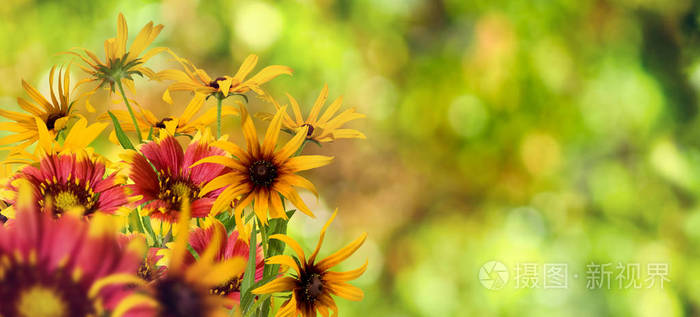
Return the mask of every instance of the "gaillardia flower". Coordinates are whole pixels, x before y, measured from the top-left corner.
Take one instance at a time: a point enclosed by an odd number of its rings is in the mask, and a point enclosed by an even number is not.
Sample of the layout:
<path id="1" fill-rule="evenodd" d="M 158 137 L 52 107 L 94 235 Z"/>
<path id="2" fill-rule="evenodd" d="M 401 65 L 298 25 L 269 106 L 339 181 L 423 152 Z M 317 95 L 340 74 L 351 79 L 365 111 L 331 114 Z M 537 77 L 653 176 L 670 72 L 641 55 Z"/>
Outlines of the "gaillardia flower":
<path id="1" fill-rule="evenodd" d="M 128 202 L 123 183 L 115 173 L 107 175 L 104 163 L 83 153 L 74 153 L 70 154 L 49 154 L 44 156 L 37 166 L 31 165 L 27 166 L 20 171 L 9 185 L 11 199 L 15 198 L 18 189 L 15 184 L 22 180 L 28 180 L 33 194 L 33 202 L 42 209 L 52 210 L 55 216 L 60 216 L 71 210 L 78 208 L 82 210 L 84 216 L 90 216 L 99 211 L 106 213 L 114 213 Z"/>
<path id="2" fill-rule="evenodd" d="M 221 243 L 224 238 L 219 231 L 215 231 L 209 244 L 199 255 L 198 260 L 190 265 L 186 263 L 187 245 L 189 234 L 190 210 L 189 198 L 185 197 L 182 202 L 178 220 L 174 246 L 167 267 L 167 274 L 148 284 L 149 288 L 148 299 L 143 299 L 143 307 L 153 311 L 148 316 L 186 317 L 193 316 L 201 316 L 206 317 L 215 316 L 228 317 L 228 311 L 223 307 L 234 305 L 233 300 L 226 297 L 215 295 L 211 290 L 217 286 L 223 284 L 244 272 L 245 262 L 244 258 L 235 256 L 221 261 L 215 261 L 216 256 L 219 252 Z"/>
<path id="3" fill-rule="evenodd" d="M 202 254 L 211 243 L 214 235 L 218 234 L 225 237 L 226 235 L 226 230 L 222 223 L 214 218 L 208 218 L 203 228 L 197 228 L 191 232 L 189 239 L 189 244 L 198 254 Z M 234 230 L 220 245 L 218 251 L 215 255 L 214 260 L 218 262 L 238 257 L 242 258 L 247 266 L 249 251 L 249 244 L 240 239 L 238 231 Z M 241 273 L 227 281 L 210 289 L 211 293 L 217 295 L 226 297 L 233 300 L 237 305 L 240 300 L 240 286 L 245 274 Z M 254 281 L 262 280 L 264 267 L 264 259 L 262 247 L 259 244 L 256 248 L 256 267 Z M 185 260 L 188 265 L 192 265 L 195 261 L 194 257 L 188 253 Z"/>
<path id="4" fill-rule="evenodd" d="M 172 102 L 168 91 L 189 91 L 203 94 L 209 96 L 219 94 L 223 99 L 230 94 L 242 94 L 252 90 L 261 95 L 265 95 L 260 86 L 280 75 L 285 74 L 291 75 L 292 71 L 290 67 L 278 65 L 267 66 L 251 78 L 245 79 L 251 72 L 257 63 L 258 59 L 257 55 L 249 55 L 244 61 L 234 76 L 224 76 L 213 79 L 203 70 L 196 67 L 190 62 L 183 58 L 178 57 L 174 53 L 170 52 L 180 63 L 184 70 L 166 70 L 162 71 L 157 74 L 158 79 L 172 80 L 176 82 L 171 84 L 164 94 L 163 99 L 169 102 Z"/>
<path id="5" fill-rule="evenodd" d="M 366 139 L 364 134 L 354 129 L 340 128 L 347 122 L 365 117 L 365 115 L 356 112 L 354 107 L 346 110 L 334 117 L 342 104 L 342 97 L 336 98 L 319 118 L 319 115 L 328 97 L 328 86 L 325 85 L 313 106 L 309 115 L 305 120 L 302 116 L 301 110 L 297 101 L 291 95 L 287 94 L 291 104 L 294 115 L 294 120 L 285 112 L 283 118 L 283 127 L 292 131 L 298 131 L 303 127 L 307 127 L 307 139 L 313 140 L 319 142 L 329 142 L 336 139 L 349 138 L 355 138 Z M 267 113 L 260 113 L 259 117 L 264 120 L 270 120 L 274 115 Z M 265 98 L 274 104 L 278 110 L 282 107 L 272 97 Z"/>
<path id="6" fill-rule="evenodd" d="M 105 56 L 105 61 L 101 61 L 96 55 L 87 49 L 83 49 L 84 55 L 79 54 L 75 52 L 67 52 L 79 57 L 86 63 L 88 67 L 80 66 L 90 77 L 79 82 L 78 85 L 90 82 L 100 82 L 88 95 L 94 93 L 96 89 L 108 85 L 113 93 L 115 90 L 115 86 L 119 81 L 132 88 L 133 83 L 132 75 L 137 75 L 141 76 L 146 75 L 151 78 L 156 74 L 153 71 L 142 65 L 150 58 L 167 49 L 162 47 L 154 48 L 141 55 L 141 54 L 155 39 L 162 30 L 163 25 L 158 25 L 154 26 L 152 21 L 143 27 L 132 43 L 131 47 L 127 50 L 128 29 L 124 15 L 119 13 L 117 23 L 117 37 L 108 39 L 104 42 Z M 94 111 L 94 108 L 87 103 L 88 110 Z"/>
<path id="7" fill-rule="evenodd" d="M 254 201 L 254 211 L 258 218 L 263 224 L 267 224 L 268 218 L 268 210 L 271 218 L 286 218 L 280 194 L 288 199 L 303 212 L 313 217 L 313 215 L 293 186 L 305 188 L 317 195 L 314 185 L 307 179 L 294 173 L 330 164 L 333 157 L 314 155 L 293 156 L 305 139 L 306 130 L 299 131 L 293 138 L 277 151 L 275 149 L 279 136 L 282 116 L 284 109 L 280 109 L 272 120 L 266 132 L 263 144 L 260 145 L 255 127 L 245 107 L 241 107 L 242 127 L 247 144 L 247 152 L 231 142 L 219 141 L 214 144 L 231 153 L 235 158 L 224 156 L 212 156 L 201 160 L 194 165 L 205 163 L 216 163 L 229 168 L 232 171 L 214 179 L 205 185 L 200 192 L 200 196 L 220 188 L 227 187 L 218 197 L 212 208 L 212 213 L 216 214 L 229 206 L 237 197 L 241 197 L 234 211 L 237 228 L 244 228 L 241 216 L 243 209 Z M 240 230 L 243 238 L 247 238 L 247 232 Z"/>
<path id="8" fill-rule="evenodd" d="M 142 210 L 153 219 L 162 220 L 169 224 L 177 222 L 183 198 L 188 198 L 191 202 L 192 216 L 201 218 L 207 216 L 217 196 L 220 191 L 210 191 L 202 195 L 200 190 L 204 184 L 227 172 L 227 168 L 217 164 L 204 164 L 191 167 L 194 162 L 207 157 L 225 154 L 223 150 L 209 145 L 212 138 L 209 131 L 198 133 L 185 151 L 174 137 L 163 133 L 157 140 L 141 145 L 140 150 L 141 154 L 131 149 L 124 157 L 129 165 L 128 169 L 129 177 L 134 183 L 129 186 L 133 195 L 141 195 L 140 199 L 134 202 L 138 205 L 146 203 Z"/>
<path id="9" fill-rule="evenodd" d="M 51 101 L 47 100 L 39 91 L 22 79 L 22 84 L 23 88 L 34 102 L 28 101 L 22 98 L 17 99 L 19 106 L 28 113 L 26 114 L 8 110 L 0 109 L 0 115 L 13 121 L 0 123 L 0 130 L 13 132 L 15 134 L 0 138 L 0 145 L 6 145 L 18 142 L 23 142 L 18 145 L 13 147 L 15 152 L 23 149 L 32 144 L 39 139 L 38 127 L 35 118 L 40 119 L 45 125 L 52 138 L 55 138 L 59 131 L 65 128 L 68 120 L 71 116 L 71 107 L 73 103 L 70 97 L 70 76 L 69 67 L 64 73 L 61 68 L 58 72 L 57 89 L 54 89 L 54 82 L 56 66 L 53 66 L 50 72 L 49 79 Z"/>
<path id="10" fill-rule="evenodd" d="M 39 212 L 31 196 L 22 192 L 17 207 L 17 216 L 12 225 L 0 226 L 0 316 L 56 316 L 60 317 L 77 316 L 104 316 L 117 306 L 122 306 L 122 311 L 127 312 L 134 308 L 131 298 L 137 288 L 126 288 L 126 284 L 139 285 L 139 280 L 135 275 L 144 245 L 132 244 L 122 249 L 116 241 L 116 229 L 109 226 L 110 222 L 105 215 L 97 216 L 89 223 L 70 213 L 56 220 L 47 213 Z M 26 189 L 26 184 L 21 186 Z"/>
<path id="11" fill-rule="evenodd" d="M 199 112 L 203 105 L 205 100 L 205 95 L 196 93 L 183 112 L 179 117 L 167 116 L 160 119 L 154 115 L 151 111 L 142 108 L 136 113 L 137 117 L 137 121 L 143 135 L 147 135 L 152 130 L 154 134 L 160 129 L 165 129 L 170 135 L 181 134 L 193 135 L 216 120 L 216 108 L 210 108 L 203 114 L 199 117 L 193 120 L 193 117 Z M 112 114 L 117 118 L 121 126 L 124 131 L 135 131 L 133 120 L 127 111 L 121 110 L 111 110 Z M 222 106 L 222 116 L 239 115 L 239 110 L 231 106 Z M 116 135 L 113 130 L 109 137 L 113 142 L 117 142 Z M 107 114 L 103 114 L 97 119 L 102 120 L 111 120 Z"/>
<path id="12" fill-rule="evenodd" d="M 282 292 L 291 292 L 291 297 L 280 309 L 276 316 L 296 316 L 300 314 L 305 317 L 316 316 L 318 311 L 324 316 L 328 316 L 331 309 L 337 316 L 337 307 L 331 294 L 351 300 L 358 301 L 363 298 L 362 290 L 345 282 L 355 279 L 364 273 L 367 267 L 367 262 L 360 268 L 345 272 L 333 272 L 327 271 L 354 253 L 364 242 L 366 238 L 366 233 L 345 247 L 316 263 L 315 259 L 319 251 L 327 229 L 337 214 L 337 209 L 321 231 L 319 240 L 315 250 L 307 260 L 301 246 L 293 239 L 285 235 L 279 234 L 270 236 L 271 239 L 277 239 L 283 241 L 296 252 L 296 258 L 286 255 L 272 256 L 265 261 L 269 264 L 279 264 L 287 266 L 295 270 L 296 274 L 280 277 L 254 290 L 253 294 L 268 294 Z"/>

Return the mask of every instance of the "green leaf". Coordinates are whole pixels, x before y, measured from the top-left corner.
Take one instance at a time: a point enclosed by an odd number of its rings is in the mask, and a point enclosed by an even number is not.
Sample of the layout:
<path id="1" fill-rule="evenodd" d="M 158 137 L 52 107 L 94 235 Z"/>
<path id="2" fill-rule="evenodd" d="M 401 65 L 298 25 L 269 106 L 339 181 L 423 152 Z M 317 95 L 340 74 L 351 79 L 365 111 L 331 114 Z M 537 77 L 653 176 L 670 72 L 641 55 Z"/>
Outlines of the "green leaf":
<path id="1" fill-rule="evenodd" d="M 249 251 L 249 256 L 247 265 L 241 285 L 241 294 L 245 294 L 241 300 L 241 307 L 244 314 L 249 311 L 249 307 L 253 301 L 252 286 L 254 282 L 255 274 L 257 246 L 256 238 L 257 234 L 256 231 L 257 225 L 257 221 L 253 221 L 253 225 L 250 236 Z"/>
<path id="2" fill-rule="evenodd" d="M 138 232 L 142 233 L 144 232 L 139 214 L 138 215 L 138 210 L 134 209 L 135 210 L 132 210 L 128 217 L 128 222 L 130 231 L 133 232 Z"/>
<path id="3" fill-rule="evenodd" d="M 112 120 L 117 138 L 122 147 L 122 148 L 135 150 L 134 146 L 126 135 L 116 117 L 109 111 L 108 112 L 108 113 Z"/>

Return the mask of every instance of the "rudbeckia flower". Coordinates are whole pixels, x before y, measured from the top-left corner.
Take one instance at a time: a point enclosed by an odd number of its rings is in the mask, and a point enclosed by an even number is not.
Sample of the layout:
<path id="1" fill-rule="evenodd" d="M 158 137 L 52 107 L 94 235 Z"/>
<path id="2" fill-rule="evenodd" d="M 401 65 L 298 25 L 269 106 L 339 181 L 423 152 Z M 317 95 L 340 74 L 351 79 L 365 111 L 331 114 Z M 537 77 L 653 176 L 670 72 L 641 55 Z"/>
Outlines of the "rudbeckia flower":
<path id="1" fill-rule="evenodd" d="M 59 68 L 58 75 L 57 86 L 54 90 L 54 80 L 56 73 L 56 66 L 53 66 L 50 72 L 49 81 L 51 101 L 47 100 L 39 91 L 22 79 L 22 87 L 34 102 L 28 101 L 22 98 L 17 99 L 19 106 L 28 113 L 23 113 L 0 109 L 0 116 L 7 118 L 14 122 L 0 122 L 0 130 L 12 132 L 15 134 L 0 138 L 0 145 L 5 145 L 22 142 L 12 148 L 14 152 L 20 151 L 37 141 L 39 137 L 38 127 L 35 118 L 43 122 L 52 138 L 55 138 L 59 131 L 65 128 L 69 118 L 71 117 L 71 107 L 73 103 L 70 96 L 70 75 L 69 68 L 64 72 Z"/>
<path id="2" fill-rule="evenodd" d="M 18 188 L 15 183 L 28 179 L 33 195 L 33 200 L 38 207 L 53 211 L 55 216 L 60 216 L 73 209 L 80 208 L 85 216 L 90 216 L 99 211 L 106 213 L 114 213 L 121 207 L 128 203 L 127 196 L 123 182 L 115 173 L 107 174 L 104 163 L 87 155 L 73 153 L 71 154 L 50 154 L 43 157 L 37 166 L 30 165 L 23 168 L 8 185 L 9 191 L 5 193 L 12 203 L 15 199 Z M 2 211 L 5 215 L 12 217 L 11 207 Z"/>
<path id="3" fill-rule="evenodd" d="M 136 288 L 129 288 L 125 285 L 141 285 L 135 274 L 144 245 L 132 244 L 120 249 L 116 239 L 116 228 L 111 228 L 108 217 L 102 214 L 88 223 L 73 214 L 68 214 L 56 220 L 47 213 L 39 212 L 30 195 L 22 194 L 17 206 L 17 216 L 11 225 L 0 226 L 0 316 L 104 316 L 120 305 L 124 312 L 130 312 L 134 307 L 130 298 L 134 295 Z"/>
<path id="4" fill-rule="evenodd" d="M 285 74 L 291 75 L 292 71 L 290 67 L 278 65 L 267 66 L 251 78 L 246 79 L 256 65 L 258 60 L 258 56 L 251 54 L 244 61 L 234 76 L 224 76 L 213 79 L 203 70 L 196 67 L 190 62 L 183 58 L 178 57 L 174 53 L 170 52 L 173 56 L 182 66 L 184 71 L 171 69 L 162 71 L 156 75 L 159 80 L 169 80 L 176 81 L 164 92 L 163 99 L 168 102 L 172 102 L 169 91 L 189 91 L 203 94 L 209 96 L 220 94 L 220 97 L 224 98 L 231 94 L 242 94 L 252 90 L 260 95 L 265 95 L 260 86 L 280 75 Z"/>
<path id="5" fill-rule="evenodd" d="M 315 102 L 307 118 L 303 118 L 300 107 L 295 98 L 288 94 L 286 94 L 291 104 L 294 115 L 293 119 L 284 111 L 283 124 L 284 128 L 293 131 L 298 131 L 303 127 L 307 128 L 307 139 L 313 140 L 319 142 L 330 142 L 336 139 L 351 138 L 355 138 L 366 139 L 364 134 L 354 129 L 340 128 L 347 122 L 365 117 L 365 115 L 360 113 L 355 112 L 355 108 L 350 108 L 335 116 L 342 104 L 342 96 L 333 101 L 323 114 L 320 113 L 328 97 L 328 87 L 326 84 Z M 261 113 L 257 116 L 264 120 L 271 120 L 274 115 L 267 113 Z M 264 98 L 273 103 L 279 111 L 282 107 L 271 97 Z"/>
<path id="6" fill-rule="evenodd" d="M 214 144 L 232 154 L 234 158 L 223 156 L 211 156 L 198 161 L 194 166 L 205 163 L 215 163 L 230 168 L 231 171 L 208 182 L 198 194 L 204 195 L 214 190 L 226 188 L 218 197 L 212 207 L 212 213 L 216 214 L 229 206 L 237 197 L 241 197 L 234 211 L 237 228 L 244 228 L 241 216 L 243 209 L 254 201 L 254 211 L 261 223 L 268 224 L 268 210 L 270 218 L 287 218 L 282 203 L 280 194 L 288 199 L 300 210 L 308 215 L 313 215 L 293 186 L 305 188 L 317 195 L 315 187 L 309 180 L 295 173 L 329 164 L 333 157 L 317 155 L 293 156 L 303 142 L 307 132 L 303 129 L 280 149 L 275 150 L 279 136 L 282 116 L 284 109 L 280 109 L 272 120 L 266 132 L 263 144 L 260 144 L 254 124 L 245 107 L 241 107 L 242 127 L 247 143 L 247 152 L 233 143 L 223 140 Z M 242 237 L 248 239 L 248 233 L 244 230 L 240 230 Z"/>
<path id="7" fill-rule="evenodd" d="M 160 119 L 147 109 L 142 108 L 139 104 L 140 111 L 136 112 L 137 121 L 143 135 L 147 135 L 152 130 L 154 133 L 160 129 L 165 129 L 171 135 L 181 134 L 192 135 L 212 123 L 216 120 L 216 108 L 211 108 L 199 117 L 193 120 L 194 116 L 199 112 L 203 105 L 205 100 L 205 95 L 199 94 L 195 94 L 182 113 L 179 117 L 171 116 L 167 116 Z M 112 114 L 117 118 L 123 130 L 128 132 L 135 131 L 133 120 L 127 111 L 121 110 L 111 110 Z M 230 106 L 222 106 L 222 116 L 239 115 L 238 109 Z M 112 131 L 109 137 L 112 142 L 117 143 L 116 133 Z M 97 120 L 111 120 L 107 114 L 103 114 Z"/>
<path id="8" fill-rule="evenodd" d="M 154 26 L 152 21 L 143 27 L 127 51 L 128 28 L 124 15 L 119 13 L 117 23 L 117 37 L 108 39 L 104 42 L 105 60 L 100 60 L 96 54 L 83 48 L 84 56 L 73 51 L 67 53 L 80 57 L 88 67 L 82 66 L 80 67 L 91 76 L 79 82 L 77 86 L 92 82 L 100 82 L 94 89 L 85 95 L 91 95 L 99 88 L 108 85 L 113 93 L 116 86 L 120 82 L 133 89 L 133 75 L 145 75 L 152 79 L 156 74 L 142 64 L 167 48 L 162 47 L 153 48 L 142 55 L 141 54 L 155 39 L 162 30 L 163 25 Z M 87 101 L 86 105 L 89 111 L 93 112 L 94 108 Z"/>
<path id="9" fill-rule="evenodd" d="M 200 218 L 205 217 L 209 214 L 211 207 L 220 191 L 210 191 L 201 195 L 201 189 L 203 185 L 220 175 L 226 173 L 227 169 L 223 166 L 215 164 L 204 164 L 193 167 L 189 167 L 195 162 L 206 157 L 225 154 L 223 150 L 210 145 L 212 138 L 209 132 L 198 133 L 185 151 L 173 136 L 162 134 L 160 138 L 154 141 L 141 145 L 139 153 L 130 149 L 124 157 L 128 165 L 129 178 L 135 183 L 129 185 L 133 194 L 141 197 L 134 203 L 138 205 L 146 203 L 142 211 L 150 216 L 152 220 L 159 220 L 165 222 L 166 227 L 177 221 L 183 198 L 188 198 L 191 202 L 192 216 Z"/>
<path id="10" fill-rule="evenodd" d="M 324 316 L 328 316 L 331 309 L 337 316 L 337 307 L 331 294 L 355 301 L 360 301 L 363 297 L 362 290 L 345 282 L 358 278 L 365 272 L 368 263 L 357 269 L 345 272 L 333 272 L 329 270 L 353 254 L 364 242 L 366 238 L 366 233 L 345 247 L 316 263 L 316 259 L 327 229 L 337 214 L 337 209 L 321 231 L 319 240 L 315 250 L 307 260 L 301 247 L 294 239 L 282 234 L 273 235 L 269 238 L 282 241 L 292 248 L 296 253 L 296 257 L 281 255 L 270 257 L 265 262 L 269 264 L 279 264 L 287 266 L 296 271 L 290 276 L 280 277 L 260 287 L 253 290 L 253 294 L 269 294 L 283 292 L 292 292 L 289 300 L 282 305 L 276 316 L 296 316 L 300 314 L 305 317 L 316 316 L 318 311 Z"/>
<path id="11" fill-rule="evenodd" d="M 148 284 L 149 290 L 148 295 L 144 295 L 142 308 L 153 312 L 149 316 L 187 317 L 192 316 L 201 316 L 206 317 L 215 316 L 228 317 L 228 311 L 223 307 L 234 305 L 233 300 L 226 297 L 216 295 L 211 292 L 212 289 L 229 281 L 243 272 L 245 267 L 245 258 L 236 256 L 220 261 L 215 261 L 224 237 L 219 231 L 215 231 L 209 244 L 199 255 L 198 261 L 188 264 L 186 260 L 187 251 L 187 243 L 189 239 L 190 207 L 189 200 L 186 196 L 182 202 L 178 220 L 174 246 L 167 265 L 167 274 Z"/>
<path id="12" fill-rule="evenodd" d="M 215 219 L 208 219 L 203 228 L 198 228 L 193 231 L 189 238 L 189 245 L 199 254 L 203 254 L 206 249 L 212 242 L 214 235 L 226 236 L 226 230 L 222 223 Z M 218 262 L 238 257 L 242 258 L 247 265 L 249 254 L 249 247 L 248 243 L 240 239 L 238 231 L 234 230 L 220 245 L 215 255 L 214 260 Z M 238 304 L 240 300 L 240 286 L 245 274 L 241 273 L 240 275 L 235 276 L 229 280 L 210 289 L 211 293 L 217 295 L 226 297 L 233 300 L 234 304 Z M 256 248 L 256 264 L 254 281 L 262 280 L 264 267 L 264 259 L 262 247 L 259 244 Z M 194 264 L 195 260 L 193 256 L 188 253 L 185 260 L 188 265 Z M 226 308 L 232 308 L 232 305 Z"/>

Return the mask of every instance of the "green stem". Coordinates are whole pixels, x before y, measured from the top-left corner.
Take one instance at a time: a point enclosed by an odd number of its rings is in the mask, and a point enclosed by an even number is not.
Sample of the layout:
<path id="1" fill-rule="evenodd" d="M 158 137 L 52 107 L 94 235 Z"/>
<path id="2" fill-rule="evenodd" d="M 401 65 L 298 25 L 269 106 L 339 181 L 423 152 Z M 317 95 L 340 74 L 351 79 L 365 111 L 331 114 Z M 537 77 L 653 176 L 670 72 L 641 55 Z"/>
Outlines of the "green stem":
<path id="1" fill-rule="evenodd" d="M 221 124 L 222 108 L 222 98 L 218 97 L 217 98 L 217 139 L 221 137 L 221 128 L 222 122 Z"/>
<path id="2" fill-rule="evenodd" d="M 136 117 L 129 102 L 122 85 L 121 80 L 117 80 L 118 87 L 123 98 L 129 113 L 132 119 L 137 135 L 139 143 L 142 143 L 143 141 L 140 128 L 137 121 Z"/>

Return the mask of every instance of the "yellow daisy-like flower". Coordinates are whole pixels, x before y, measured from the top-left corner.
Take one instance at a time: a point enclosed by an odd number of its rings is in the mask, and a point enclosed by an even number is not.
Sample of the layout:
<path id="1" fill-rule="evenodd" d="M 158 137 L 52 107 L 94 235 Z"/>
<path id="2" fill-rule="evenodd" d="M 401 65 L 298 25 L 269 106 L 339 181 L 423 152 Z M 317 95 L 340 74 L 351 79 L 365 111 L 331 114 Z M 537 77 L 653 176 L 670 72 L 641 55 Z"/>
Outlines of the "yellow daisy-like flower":
<path id="1" fill-rule="evenodd" d="M 206 96 L 201 94 L 195 94 L 180 116 L 167 116 L 160 119 L 150 111 L 138 105 L 139 111 L 135 113 L 137 121 L 143 135 L 147 135 L 153 128 L 154 133 L 160 129 L 165 129 L 169 135 L 182 134 L 193 135 L 216 120 L 216 108 L 210 108 L 198 118 L 193 118 L 201 109 L 204 103 Z M 123 130 L 129 132 L 136 130 L 131 117 L 127 111 L 121 110 L 111 110 L 110 112 L 117 118 Z M 239 111 L 235 107 L 229 106 L 222 106 L 222 116 L 239 115 Z M 99 120 L 111 121 L 111 118 L 106 113 L 98 117 Z M 112 131 L 109 137 L 112 142 L 117 143 L 116 133 Z"/>
<path id="2" fill-rule="evenodd" d="M 13 122 L 4 122 L 0 123 L 0 130 L 12 132 L 15 134 L 0 138 L 0 145 L 7 145 L 20 142 L 20 144 L 12 146 L 13 152 L 19 152 L 35 142 L 39 139 L 39 135 L 36 117 L 45 124 L 51 137 L 55 138 L 59 131 L 65 128 L 68 120 L 71 116 L 71 107 L 73 103 L 70 96 L 70 66 L 64 71 L 59 68 L 58 75 L 58 81 L 56 89 L 54 89 L 54 80 L 56 73 L 56 66 L 53 66 L 50 72 L 49 79 L 51 101 L 47 100 L 39 91 L 22 79 L 22 85 L 24 89 L 34 102 L 28 101 L 22 98 L 17 99 L 19 106 L 24 110 L 28 112 L 27 114 L 8 110 L 0 109 L 0 116 L 13 120 Z"/>
<path id="3" fill-rule="evenodd" d="M 226 187 L 224 191 L 220 193 L 210 211 L 214 214 L 226 209 L 237 197 L 241 197 L 234 211 L 235 220 L 238 228 L 243 228 L 243 223 L 241 215 L 244 208 L 254 202 L 253 209 L 258 218 L 263 224 L 267 224 L 269 211 L 270 218 L 287 218 L 280 195 L 284 196 L 289 200 L 300 210 L 308 215 L 314 216 L 300 197 L 294 186 L 305 188 L 318 195 L 314 185 L 307 179 L 295 173 L 315 168 L 329 164 L 333 157 L 318 155 L 311 155 L 293 156 L 305 140 L 306 130 L 303 129 L 280 149 L 275 151 L 280 131 L 282 115 L 285 108 L 280 109 L 272 120 L 266 132 L 263 144 L 260 146 L 255 126 L 245 107 L 241 106 L 242 128 L 247 144 L 247 152 L 233 143 L 225 141 L 218 141 L 212 144 L 232 154 L 234 158 L 223 156 L 209 156 L 197 162 L 192 166 L 204 163 L 216 163 L 231 168 L 231 172 L 218 177 L 207 183 L 200 191 L 200 195 L 204 195 L 213 190 Z M 243 239 L 248 239 L 248 233 L 241 229 L 241 235 Z"/>
<path id="4" fill-rule="evenodd" d="M 318 117 L 328 97 L 328 87 L 326 84 L 315 102 L 307 119 L 302 118 L 301 110 L 297 101 L 291 95 L 287 94 L 291 104 L 294 115 L 294 120 L 285 112 L 283 118 L 283 124 L 285 128 L 294 131 L 298 131 L 303 127 L 307 127 L 307 139 L 313 140 L 319 142 L 330 142 L 336 139 L 349 138 L 355 138 L 366 139 L 364 134 L 354 129 L 340 128 L 347 122 L 365 117 L 365 115 L 356 112 L 354 107 L 346 110 L 334 117 L 342 104 L 342 96 L 333 101 L 323 114 Z M 261 113 L 257 116 L 264 120 L 270 120 L 274 115 L 267 113 Z M 279 111 L 281 107 L 272 97 L 264 98 L 273 103 Z"/>
<path id="5" fill-rule="evenodd" d="M 15 164 L 29 164 L 40 161 L 44 155 L 73 153 L 74 154 L 92 156 L 96 155 L 93 150 L 89 146 L 100 134 L 106 127 L 107 123 L 95 123 L 88 125 L 86 118 L 80 115 L 76 115 L 79 119 L 69 129 L 63 141 L 59 143 L 51 133 L 46 124 L 38 118 L 35 118 L 38 137 L 38 146 L 34 154 L 23 150 L 11 153 L 1 165 Z"/>
<path id="6" fill-rule="evenodd" d="M 208 96 L 216 95 L 220 98 L 224 98 L 231 94 L 242 94 L 252 90 L 261 95 L 265 95 L 260 86 L 282 74 L 292 75 L 292 71 L 290 67 L 279 65 L 273 65 L 265 67 L 251 78 L 246 79 L 256 65 L 258 60 L 258 56 L 251 54 L 244 61 L 234 76 L 224 76 L 213 79 L 203 70 L 198 68 L 193 64 L 185 59 L 177 56 L 173 53 L 169 51 L 173 56 L 182 66 L 184 71 L 174 69 L 161 71 L 157 75 L 158 79 L 172 80 L 175 81 L 165 92 L 163 96 L 164 100 L 171 103 L 170 91 L 189 91 L 204 94 Z"/>
<path id="7" fill-rule="evenodd" d="M 360 289 L 345 282 L 358 278 L 365 272 L 368 262 L 359 268 L 351 271 L 343 272 L 330 272 L 329 270 L 353 254 L 365 241 L 367 234 L 363 233 L 360 237 L 345 247 L 317 262 L 315 260 L 323 241 L 327 229 L 337 214 L 337 209 L 322 229 L 318 243 L 315 250 L 307 260 L 304 252 L 299 244 L 287 235 L 279 234 L 270 236 L 271 239 L 276 239 L 284 242 L 294 250 L 297 256 L 280 255 L 271 257 L 266 260 L 266 264 L 278 264 L 287 266 L 296 271 L 296 275 L 280 277 L 251 291 L 255 294 L 269 294 L 281 292 L 291 292 L 291 298 L 282 305 L 276 316 L 294 317 L 300 314 L 305 317 L 316 316 L 318 311 L 324 316 L 329 316 L 329 309 L 337 316 L 337 307 L 331 294 L 355 301 L 361 300 L 364 295 Z"/>
<path id="8" fill-rule="evenodd" d="M 82 59 L 88 65 L 80 67 L 91 76 L 77 83 L 80 85 L 91 82 L 100 82 L 95 88 L 85 95 L 92 95 L 97 88 L 109 85 L 112 92 L 116 91 L 114 86 L 120 82 L 133 90 L 133 75 L 146 76 L 152 78 L 156 75 L 152 70 L 142 65 L 150 58 L 167 49 L 163 47 L 159 47 L 148 50 L 145 54 L 141 54 L 155 39 L 162 30 L 163 25 L 155 25 L 151 22 L 144 26 L 132 43 L 131 47 L 127 50 L 128 29 L 124 15 L 119 13 L 117 23 L 117 37 L 108 39 L 104 42 L 105 56 L 105 61 L 100 60 L 93 52 L 83 48 L 84 55 L 72 51 L 67 53 L 75 55 Z M 89 111 L 93 112 L 94 108 L 87 101 L 86 105 Z"/>

